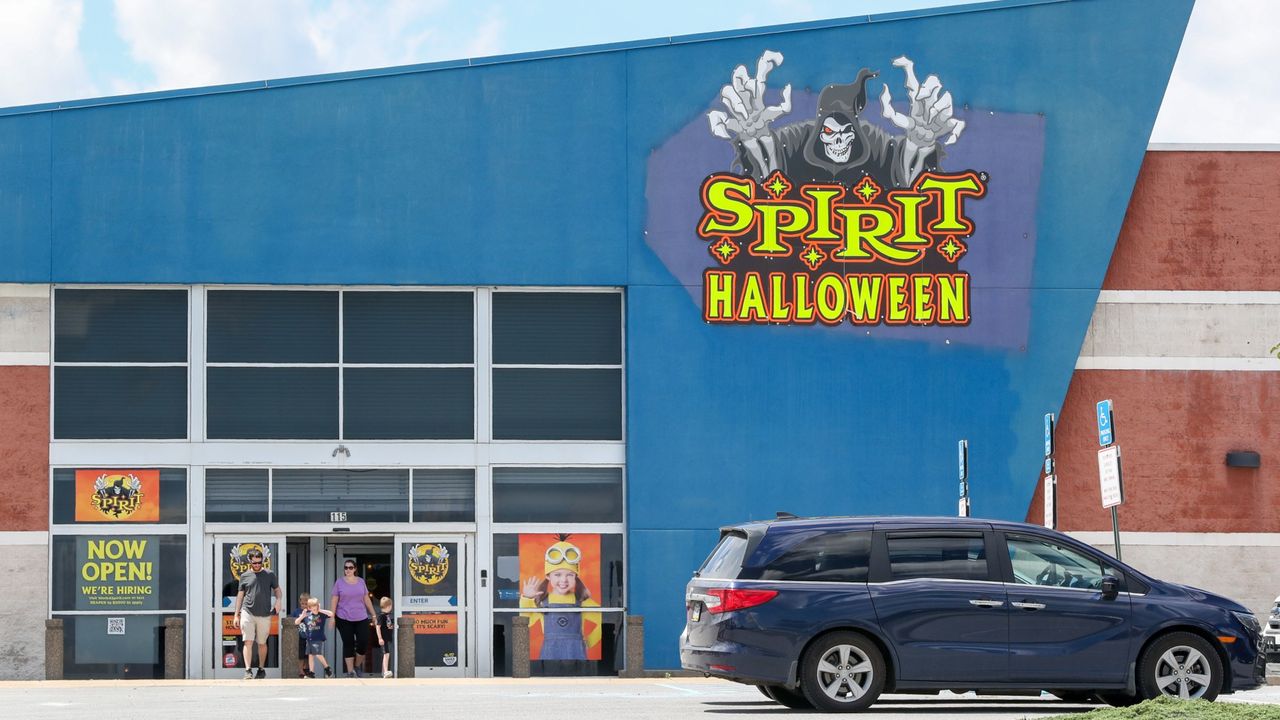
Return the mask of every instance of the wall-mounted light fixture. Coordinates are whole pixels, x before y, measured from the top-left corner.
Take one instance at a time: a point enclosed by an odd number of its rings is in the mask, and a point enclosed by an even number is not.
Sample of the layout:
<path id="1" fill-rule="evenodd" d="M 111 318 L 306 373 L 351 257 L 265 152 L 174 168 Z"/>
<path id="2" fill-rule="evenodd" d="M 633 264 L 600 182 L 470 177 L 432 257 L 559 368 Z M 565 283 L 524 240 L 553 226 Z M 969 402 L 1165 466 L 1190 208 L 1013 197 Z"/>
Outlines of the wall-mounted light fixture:
<path id="1" fill-rule="evenodd" d="M 1260 453 L 1253 451 L 1227 451 L 1225 462 L 1228 467 L 1247 468 L 1260 468 Z"/>

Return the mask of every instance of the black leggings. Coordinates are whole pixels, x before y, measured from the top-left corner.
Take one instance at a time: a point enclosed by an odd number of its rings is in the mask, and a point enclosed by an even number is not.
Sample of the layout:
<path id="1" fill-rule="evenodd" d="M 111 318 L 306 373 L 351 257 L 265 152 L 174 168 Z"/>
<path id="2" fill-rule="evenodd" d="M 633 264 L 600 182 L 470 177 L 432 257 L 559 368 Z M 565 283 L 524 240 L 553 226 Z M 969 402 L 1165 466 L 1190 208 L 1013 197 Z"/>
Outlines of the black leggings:
<path id="1" fill-rule="evenodd" d="M 336 627 L 342 639 L 343 653 L 343 658 L 352 658 L 358 655 L 364 655 L 369 641 L 370 628 L 368 619 L 353 621 L 340 618 L 336 618 Z"/>

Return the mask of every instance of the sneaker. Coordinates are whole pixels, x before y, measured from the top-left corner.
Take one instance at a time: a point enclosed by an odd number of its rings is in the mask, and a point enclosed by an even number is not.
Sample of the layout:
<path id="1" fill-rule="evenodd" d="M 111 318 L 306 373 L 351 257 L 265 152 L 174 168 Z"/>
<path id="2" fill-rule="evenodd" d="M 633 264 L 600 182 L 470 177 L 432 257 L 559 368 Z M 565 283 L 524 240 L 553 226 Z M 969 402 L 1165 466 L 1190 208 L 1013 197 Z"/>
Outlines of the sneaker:
<path id="1" fill-rule="evenodd" d="M 305 677 L 311 679 L 315 679 L 315 675 L 313 671 L 308 671 L 305 673 Z"/>
<path id="2" fill-rule="evenodd" d="M 355 668 L 354 675 L 357 678 L 363 678 L 364 676 L 363 670 L 360 668 Z"/>
<path id="3" fill-rule="evenodd" d="M 260 667 L 256 672 L 256 679 L 265 679 L 266 677 L 265 669 Z"/>
<path id="4" fill-rule="evenodd" d="M 388 670 L 383 672 L 382 677 L 385 678 L 391 678 L 394 676 L 393 675 L 392 671 Z"/>
<path id="5" fill-rule="evenodd" d="M 331 678 L 335 675 L 331 667 L 326 667 L 323 672 L 324 678 Z"/>
<path id="6" fill-rule="evenodd" d="M 245 673 L 244 671 L 243 679 L 248 680 L 254 679 L 254 674 L 252 668 L 246 668 Z"/>

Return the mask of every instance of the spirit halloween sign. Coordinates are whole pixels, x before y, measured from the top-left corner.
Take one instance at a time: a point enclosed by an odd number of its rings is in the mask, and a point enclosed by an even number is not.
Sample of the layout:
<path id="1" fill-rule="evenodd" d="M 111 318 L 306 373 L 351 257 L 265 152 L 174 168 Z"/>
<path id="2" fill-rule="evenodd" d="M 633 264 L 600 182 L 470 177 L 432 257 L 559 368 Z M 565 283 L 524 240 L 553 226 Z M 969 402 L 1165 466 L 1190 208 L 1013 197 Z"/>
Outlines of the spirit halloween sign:
<path id="1" fill-rule="evenodd" d="M 77 575 L 76 610 L 150 610 L 159 608 L 157 563 L 158 553 L 155 539 L 148 537 L 126 537 L 122 538 L 83 536 L 77 539 Z"/>
<path id="2" fill-rule="evenodd" d="M 453 560 L 457 550 L 457 543 L 406 543 L 401 545 L 404 556 L 404 589 L 403 599 L 405 609 L 433 607 L 451 607 L 457 605 L 458 577 L 456 564 Z"/>
<path id="3" fill-rule="evenodd" d="M 732 142 L 735 157 L 732 171 L 712 173 L 701 185 L 697 233 L 716 263 L 703 273 L 703 316 L 707 322 L 760 324 L 969 325 L 971 277 L 958 266 L 977 230 L 966 209 L 987 194 L 987 173 L 974 171 L 946 172 L 941 168 L 945 147 L 958 141 L 966 124 L 953 115 L 953 100 L 935 75 L 918 81 L 912 60 L 901 56 L 892 63 L 905 74 L 906 108 L 897 107 L 886 85 L 879 97 L 878 111 L 898 132 L 890 132 L 865 120 L 868 81 L 877 75 L 864 67 L 852 83 L 827 85 L 819 96 L 816 117 L 774 128 L 771 123 L 791 110 L 790 85 L 784 87 L 780 103 L 768 106 L 764 100 L 766 78 L 783 60 L 781 53 L 764 51 L 753 77 L 740 65 L 720 94 L 726 109 L 709 112 L 711 135 Z"/>
<path id="4" fill-rule="evenodd" d="M 76 470 L 75 479 L 75 522 L 159 522 L 159 470 L 86 470 Z"/>

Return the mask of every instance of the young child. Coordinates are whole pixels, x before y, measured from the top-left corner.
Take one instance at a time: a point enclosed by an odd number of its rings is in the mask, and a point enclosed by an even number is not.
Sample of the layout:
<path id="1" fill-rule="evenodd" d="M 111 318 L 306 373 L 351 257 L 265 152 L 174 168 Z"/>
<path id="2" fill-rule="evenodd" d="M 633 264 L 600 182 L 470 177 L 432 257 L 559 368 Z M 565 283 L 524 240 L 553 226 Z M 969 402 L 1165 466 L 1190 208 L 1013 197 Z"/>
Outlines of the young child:
<path id="1" fill-rule="evenodd" d="M 392 678 L 394 673 L 391 667 L 391 662 L 394 657 L 395 621 L 392 613 L 393 603 L 390 597 L 382 597 L 379 604 L 380 608 L 375 626 L 377 634 L 377 640 L 382 651 L 382 673 L 384 678 Z"/>
<path id="2" fill-rule="evenodd" d="M 592 598 L 590 591 L 579 577 L 582 552 L 578 547 L 568 541 L 569 535 L 558 535 L 559 540 L 546 550 L 544 558 L 544 578 L 530 577 L 525 580 L 519 602 L 521 608 L 548 608 L 599 607 L 599 603 Z M 530 625 L 541 623 L 543 628 L 543 645 L 538 660 L 586 660 L 586 649 L 600 642 L 599 617 L 589 613 L 540 612 L 530 614 Z M 592 629 L 587 630 L 584 622 L 594 620 Z"/>
<path id="3" fill-rule="evenodd" d="M 299 678 L 306 678 L 308 673 L 307 660 L 306 642 L 300 631 L 297 656 L 298 660 L 299 674 Z M 296 619 L 302 616 L 306 611 L 310 597 L 308 593 L 304 592 L 299 595 L 296 610 L 293 616 L 296 625 Z"/>
<path id="4" fill-rule="evenodd" d="M 325 625 L 329 618 L 333 616 L 332 612 L 321 607 L 318 598 L 312 597 L 307 600 L 307 605 L 295 622 L 299 629 L 300 639 L 304 644 L 308 658 L 306 677 L 315 678 L 314 668 L 317 661 L 323 668 L 323 676 L 327 678 L 333 676 L 333 672 L 324 656 Z"/>

